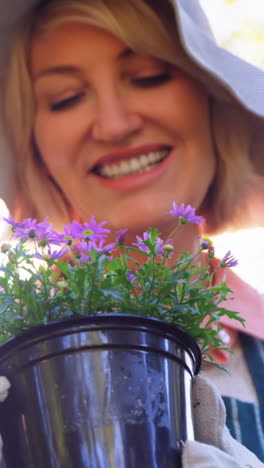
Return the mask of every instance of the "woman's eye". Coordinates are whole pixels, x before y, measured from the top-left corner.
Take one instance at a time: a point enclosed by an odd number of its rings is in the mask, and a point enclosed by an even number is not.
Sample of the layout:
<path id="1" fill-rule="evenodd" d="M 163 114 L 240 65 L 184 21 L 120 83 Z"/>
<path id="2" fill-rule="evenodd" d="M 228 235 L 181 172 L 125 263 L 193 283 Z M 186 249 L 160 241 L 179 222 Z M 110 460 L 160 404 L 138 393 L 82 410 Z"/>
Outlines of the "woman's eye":
<path id="1" fill-rule="evenodd" d="M 164 84 L 172 78 L 170 77 L 172 77 L 170 73 L 166 72 L 161 74 L 136 78 L 134 79 L 133 80 L 134 85 L 141 88 L 149 88 L 157 86 Z"/>
<path id="2" fill-rule="evenodd" d="M 84 94 L 82 93 L 78 93 L 67 98 L 53 103 L 49 106 L 51 111 L 54 112 L 59 111 L 72 107 L 80 101 Z"/>

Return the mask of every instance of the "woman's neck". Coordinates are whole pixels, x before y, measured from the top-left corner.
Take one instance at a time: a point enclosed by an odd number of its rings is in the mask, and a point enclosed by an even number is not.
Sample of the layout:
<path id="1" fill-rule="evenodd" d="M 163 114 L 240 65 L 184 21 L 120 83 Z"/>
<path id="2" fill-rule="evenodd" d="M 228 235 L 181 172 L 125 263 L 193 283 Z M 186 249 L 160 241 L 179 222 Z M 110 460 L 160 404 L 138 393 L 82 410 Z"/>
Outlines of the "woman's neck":
<path id="1" fill-rule="evenodd" d="M 170 264 L 175 264 L 178 259 L 181 252 L 185 251 L 194 254 L 199 251 L 200 241 L 199 227 L 195 224 L 190 223 L 180 227 L 180 229 L 175 233 L 173 237 L 169 237 L 172 230 L 165 229 L 162 231 L 161 229 L 159 230 L 161 239 L 166 242 L 166 241 L 170 241 L 174 247 L 174 251 L 170 258 Z M 137 242 L 136 235 L 142 237 L 143 233 L 134 233 L 128 232 L 126 237 L 125 244 L 127 246 L 133 246 L 133 244 Z M 143 258 L 142 254 L 133 252 L 133 258 L 137 261 L 142 262 Z M 115 241 L 112 238 L 111 241 Z"/>

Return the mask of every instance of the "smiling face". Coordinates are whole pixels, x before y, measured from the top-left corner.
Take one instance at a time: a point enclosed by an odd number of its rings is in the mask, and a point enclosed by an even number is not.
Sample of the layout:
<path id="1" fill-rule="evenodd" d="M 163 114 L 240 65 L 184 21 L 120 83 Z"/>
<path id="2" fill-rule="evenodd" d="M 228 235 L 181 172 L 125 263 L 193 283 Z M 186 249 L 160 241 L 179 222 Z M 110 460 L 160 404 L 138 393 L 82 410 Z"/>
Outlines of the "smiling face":
<path id="1" fill-rule="evenodd" d="M 73 22 L 62 24 L 36 37 L 32 44 L 30 61 L 36 107 L 34 134 L 36 143 L 42 158 L 50 174 L 62 190 L 77 216 L 86 221 L 94 213 L 98 221 L 105 220 L 112 229 L 128 228 L 137 232 L 151 225 L 163 230 L 163 223 L 169 221 L 163 214 L 171 208 L 172 201 L 189 203 L 197 209 L 201 206 L 215 172 L 215 158 L 209 123 L 208 98 L 194 81 L 172 66 L 157 59 L 132 52 L 124 43 L 108 32 L 88 24 Z"/>

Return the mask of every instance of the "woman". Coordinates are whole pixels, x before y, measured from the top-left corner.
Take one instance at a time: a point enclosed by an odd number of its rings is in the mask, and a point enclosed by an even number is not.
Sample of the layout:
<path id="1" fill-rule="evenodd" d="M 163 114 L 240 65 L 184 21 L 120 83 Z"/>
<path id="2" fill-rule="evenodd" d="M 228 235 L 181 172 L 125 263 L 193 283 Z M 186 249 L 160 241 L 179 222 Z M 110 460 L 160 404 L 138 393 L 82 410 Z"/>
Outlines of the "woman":
<path id="1" fill-rule="evenodd" d="M 260 193 L 263 189 L 263 174 L 264 78 L 262 73 L 216 47 L 208 29 L 206 21 L 196 1 L 135 0 L 128 2 L 113 0 L 49 0 L 35 3 L 37 8 L 30 10 L 30 1 L 22 1 L 14 12 L 17 21 L 25 13 L 16 38 L 11 40 L 3 83 L 3 130 L 5 137 L 4 163 L 11 174 L 15 171 L 15 192 L 9 179 L 8 187 L 1 185 L 2 192 L 16 218 L 35 217 L 42 219 L 48 215 L 57 228 L 73 219 L 87 219 L 93 213 L 99 221 L 106 220 L 113 232 L 127 226 L 131 239 L 151 225 L 155 225 L 164 236 L 171 231 L 170 219 L 163 216 L 173 201 L 189 203 L 207 218 L 207 233 L 213 233 L 239 222 L 245 215 L 250 193 Z M 239 402 L 239 418 L 251 416 L 253 442 L 247 435 L 239 438 L 250 451 L 232 439 L 224 425 L 224 410 L 222 401 L 213 387 L 203 378 L 198 378 L 194 391 L 197 442 L 188 442 L 184 450 L 183 467 L 263 465 L 252 452 L 264 461 L 263 431 L 259 430 L 262 407 L 259 379 L 252 381 L 254 370 L 250 358 L 253 349 L 255 360 L 259 359 L 263 345 L 263 303 L 256 293 L 231 273 L 227 281 L 243 300 L 234 302 L 233 308 L 246 314 L 248 307 L 254 308 L 254 321 L 248 320 L 246 333 L 236 341 L 239 359 L 244 366 L 240 378 L 247 387 L 245 401 Z M 174 240 L 180 250 L 193 250 L 196 225 L 189 224 L 183 235 L 178 233 Z M 232 410 L 239 393 L 232 395 L 224 387 L 223 391 L 232 426 Z M 6 19 L 5 28 L 11 30 L 11 18 L 5 15 L 6 7 L 3 1 L 0 5 L 0 17 Z M 249 370 L 240 354 L 241 342 L 246 350 Z M 234 336 L 229 326 L 227 333 Z M 238 378 L 234 374 L 232 384 Z"/>

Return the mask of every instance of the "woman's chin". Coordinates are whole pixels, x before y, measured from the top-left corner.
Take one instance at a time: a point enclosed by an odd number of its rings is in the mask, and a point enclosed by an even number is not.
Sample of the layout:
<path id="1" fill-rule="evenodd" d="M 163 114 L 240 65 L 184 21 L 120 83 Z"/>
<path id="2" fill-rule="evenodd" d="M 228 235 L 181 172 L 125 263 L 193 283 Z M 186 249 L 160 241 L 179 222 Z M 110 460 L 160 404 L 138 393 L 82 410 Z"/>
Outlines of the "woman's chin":
<path id="1" fill-rule="evenodd" d="M 166 235 L 175 227 L 175 223 L 172 224 L 171 219 L 168 223 L 168 216 L 163 212 L 157 217 L 157 213 L 153 214 L 149 213 L 145 213 L 138 210 L 138 213 L 132 212 L 127 214 L 118 220 L 117 219 L 113 221 L 113 218 L 107 222 L 107 227 L 113 231 L 117 231 L 121 229 L 127 229 L 130 234 L 135 236 L 140 235 L 149 228 L 154 227 L 158 229 L 161 234 Z"/>

